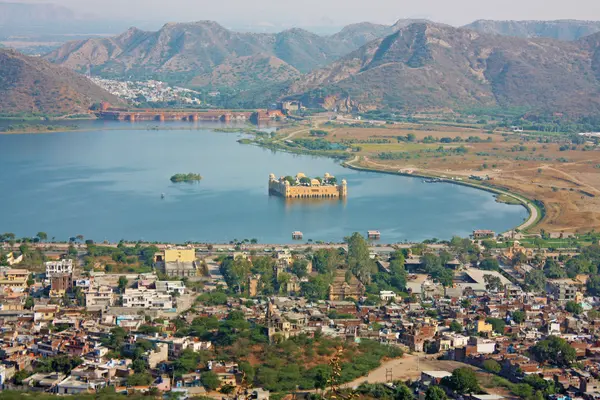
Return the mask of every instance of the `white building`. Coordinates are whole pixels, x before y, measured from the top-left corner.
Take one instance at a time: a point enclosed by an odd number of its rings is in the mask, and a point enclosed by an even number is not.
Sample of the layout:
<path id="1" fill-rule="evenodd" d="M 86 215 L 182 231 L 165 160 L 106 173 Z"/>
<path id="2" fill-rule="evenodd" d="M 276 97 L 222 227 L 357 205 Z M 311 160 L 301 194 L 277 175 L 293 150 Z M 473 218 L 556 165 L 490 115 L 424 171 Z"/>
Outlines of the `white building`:
<path id="1" fill-rule="evenodd" d="M 394 300 L 396 299 L 396 293 L 392 291 L 386 291 L 382 290 L 379 295 L 381 300 L 385 301 Z"/>
<path id="2" fill-rule="evenodd" d="M 57 275 L 64 274 L 71 274 L 73 271 L 73 260 L 69 259 L 67 260 L 53 261 L 49 261 L 45 263 L 46 269 L 46 277 L 50 278 Z"/>
<path id="3" fill-rule="evenodd" d="M 123 307 L 134 308 L 155 309 L 166 310 L 174 308 L 173 305 L 173 300 L 171 296 L 172 295 L 160 293 L 156 290 L 143 288 L 133 289 L 125 289 L 125 292 L 122 297 L 123 303 Z"/>
<path id="4" fill-rule="evenodd" d="M 186 288 L 184 282 L 180 281 L 156 281 L 155 283 L 156 291 L 163 294 L 170 294 L 176 291 L 180 295 L 184 294 Z"/>
<path id="5" fill-rule="evenodd" d="M 99 306 L 104 307 L 108 307 L 113 306 L 113 301 L 114 297 L 112 288 L 108 286 L 100 286 L 95 288 L 91 288 L 85 293 L 86 307 L 97 307 Z"/>

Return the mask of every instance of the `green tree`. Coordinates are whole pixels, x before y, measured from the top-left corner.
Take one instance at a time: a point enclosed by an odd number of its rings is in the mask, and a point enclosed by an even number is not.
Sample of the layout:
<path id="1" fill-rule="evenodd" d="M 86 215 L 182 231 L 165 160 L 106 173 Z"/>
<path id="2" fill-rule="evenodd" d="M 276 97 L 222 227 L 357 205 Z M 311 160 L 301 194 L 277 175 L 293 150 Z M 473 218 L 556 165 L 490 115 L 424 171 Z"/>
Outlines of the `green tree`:
<path id="1" fill-rule="evenodd" d="M 38 232 L 36 236 L 42 242 L 47 240 L 48 238 L 48 237 L 47 233 L 43 232 Z"/>
<path id="2" fill-rule="evenodd" d="M 329 283 L 323 275 L 319 275 L 317 276 L 308 278 L 308 282 L 301 282 L 301 292 L 304 297 L 311 301 L 324 300 L 327 296 L 329 288 Z"/>
<path id="3" fill-rule="evenodd" d="M 26 309 L 30 310 L 34 307 L 35 303 L 34 298 L 30 296 L 29 295 L 26 299 L 24 306 Z"/>
<path id="4" fill-rule="evenodd" d="M 463 332 L 463 327 L 460 323 L 455 320 L 453 320 L 450 325 L 449 328 L 452 332 L 459 333 Z"/>
<path id="5" fill-rule="evenodd" d="M 152 377 L 150 374 L 146 373 L 135 373 L 127 377 L 127 386 L 145 386 L 149 385 L 152 381 Z"/>
<path id="6" fill-rule="evenodd" d="M 586 286 L 588 293 L 595 296 L 600 295 L 600 275 L 591 275 L 587 281 Z"/>
<path id="7" fill-rule="evenodd" d="M 567 367 L 572 364 L 576 357 L 576 352 L 574 348 L 570 346 L 566 340 L 555 336 L 550 336 L 539 342 L 530 349 L 531 352 L 539 362 L 544 363 L 549 362 L 560 367 Z"/>
<path id="8" fill-rule="evenodd" d="M 367 241 L 360 234 L 355 232 L 353 235 L 346 239 L 348 246 L 348 266 L 350 270 L 363 284 L 369 284 L 372 276 L 377 270 L 376 264 L 370 257 L 369 247 Z"/>
<path id="9" fill-rule="evenodd" d="M 427 390 L 425 394 L 425 400 L 447 400 L 447 396 L 445 392 L 441 387 L 433 385 L 431 385 Z"/>
<path id="10" fill-rule="evenodd" d="M 293 263 L 291 269 L 292 273 L 293 273 L 300 278 L 304 277 L 308 274 L 307 269 L 308 265 L 308 261 L 304 259 L 295 259 Z"/>
<path id="11" fill-rule="evenodd" d="M 521 310 L 517 310 L 513 312 L 512 312 L 511 316 L 513 321 L 518 324 L 520 324 L 525 321 L 526 315 L 527 314 L 523 311 Z"/>
<path id="12" fill-rule="evenodd" d="M 499 334 L 504 334 L 504 330 L 506 325 L 504 321 L 504 320 L 497 318 L 488 318 L 487 317 L 486 322 L 491 324 L 493 328 L 494 332 L 498 333 Z"/>
<path id="13" fill-rule="evenodd" d="M 547 278 L 552 279 L 558 279 L 566 277 L 566 272 L 558 263 L 558 262 L 552 259 L 548 259 L 544 266 L 544 273 Z"/>
<path id="14" fill-rule="evenodd" d="M 416 135 L 412 133 L 408 133 L 406 136 L 406 140 L 409 142 L 414 142 L 416 139 Z"/>
<path id="15" fill-rule="evenodd" d="M 491 373 L 497 374 L 501 371 L 502 367 L 497 361 L 490 359 L 483 361 L 483 368 L 487 371 Z"/>
<path id="16" fill-rule="evenodd" d="M 566 311 L 567 311 L 573 314 L 578 315 L 582 313 L 583 309 L 582 305 L 574 301 L 568 301 L 565 306 Z"/>
<path id="17" fill-rule="evenodd" d="M 120 276 L 118 280 L 118 286 L 121 293 L 123 293 L 125 289 L 128 285 L 128 281 L 126 277 L 124 276 Z"/>
<path id="18" fill-rule="evenodd" d="M 459 394 L 464 394 L 479 393 L 480 389 L 476 374 L 471 368 L 465 367 L 455 369 L 452 373 L 452 376 L 444 378 L 441 383 Z"/>
<path id="19" fill-rule="evenodd" d="M 395 385 L 396 386 L 394 392 L 394 400 L 413 400 L 414 396 L 412 390 L 405 384 L 401 382 L 396 382 Z"/>
<path id="20" fill-rule="evenodd" d="M 504 289 L 504 285 L 502 283 L 501 279 L 497 276 L 487 274 L 485 275 L 484 276 L 484 280 L 486 285 L 486 289 L 490 291 L 495 292 L 501 291 Z"/>
<path id="21" fill-rule="evenodd" d="M 211 371 L 208 371 L 201 374 L 201 382 L 204 387 L 211 391 L 218 389 L 221 383 L 219 378 L 218 375 Z"/>
<path id="22" fill-rule="evenodd" d="M 497 259 L 492 257 L 487 257 L 489 258 L 485 258 L 479 265 L 479 268 L 485 270 L 493 271 L 497 271 L 500 269 L 498 260 Z"/>
<path id="23" fill-rule="evenodd" d="M 538 291 L 543 291 L 546 285 L 546 277 L 543 271 L 535 269 L 534 270 L 528 271 L 525 276 L 524 280 L 526 285 L 532 289 Z M 600 279 L 599 282 L 600 284 Z"/>

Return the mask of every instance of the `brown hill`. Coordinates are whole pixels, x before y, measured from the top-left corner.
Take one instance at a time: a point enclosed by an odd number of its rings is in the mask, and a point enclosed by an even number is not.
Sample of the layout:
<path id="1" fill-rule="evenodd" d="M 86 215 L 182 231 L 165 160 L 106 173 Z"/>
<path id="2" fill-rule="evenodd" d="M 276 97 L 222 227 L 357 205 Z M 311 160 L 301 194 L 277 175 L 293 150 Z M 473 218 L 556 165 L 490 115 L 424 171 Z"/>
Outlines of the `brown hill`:
<path id="1" fill-rule="evenodd" d="M 94 102 L 108 101 L 114 104 L 121 104 L 120 100 L 97 86 L 85 77 L 77 74 L 67 69 L 49 63 L 38 58 L 25 56 L 15 51 L 0 49 L 0 113 L 6 114 L 15 113 L 31 113 L 53 115 L 60 115 L 76 113 L 85 113 Z"/>
<path id="2" fill-rule="evenodd" d="M 334 35 L 320 36 L 302 29 L 291 29 L 275 34 L 262 34 L 233 32 L 212 21 L 202 21 L 191 23 L 168 23 L 157 32 L 147 32 L 132 28 L 121 35 L 109 38 L 96 38 L 68 43 L 44 57 L 54 63 L 85 72 L 91 65 L 93 73 L 116 77 L 135 76 L 139 78 L 151 77 L 184 83 L 218 85 L 231 81 L 235 82 L 244 81 L 245 86 L 275 83 L 324 66 L 375 39 L 391 33 L 398 28 L 367 23 L 351 25 Z M 260 66 L 260 80 L 255 79 L 257 74 L 252 71 L 246 73 L 238 67 L 248 64 L 248 60 L 257 57 L 269 61 Z M 237 70 L 235 79 L 220 79 L 217 71 L 230 71 Z M 273 69 L 264 67 L 273 64 Z"/>
<path id="3" fill-rule="evenodd" d="M 409 26 L 385 38 L 374 41 L 325 68 L 313 72 L 293 83 L 289 90 L 308 103 L 319 103 L 331 107 L 385 107 L 408 110 L 477 107 L 520 107 L 541 112 L 557 111 L 578 114 L 600 113 L 598 69 L 598 47 L 593 36 L 578 42 L 563 42 L 546 39 L 525 39 L 478 33 L 471 30 L 429 23 L 417 23 Z"/>

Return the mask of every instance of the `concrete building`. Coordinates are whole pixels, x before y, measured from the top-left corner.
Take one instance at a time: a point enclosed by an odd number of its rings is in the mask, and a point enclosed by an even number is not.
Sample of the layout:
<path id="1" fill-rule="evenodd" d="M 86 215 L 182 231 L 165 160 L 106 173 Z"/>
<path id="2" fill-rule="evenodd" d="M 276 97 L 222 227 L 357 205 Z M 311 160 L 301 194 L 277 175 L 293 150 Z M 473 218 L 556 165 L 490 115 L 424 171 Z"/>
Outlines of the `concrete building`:
<path id="1" fill-rule="evenodd" d="M 150 350 L 143 354 L 142 358 L 146 361 L 150 369 L 156 368 L 159 363 L 163 362 L 168 360 L 169 350 L 169 345 L 166 343 L 156 343 L 155 348 Z"/>
<path id="2" fill-rule="evenodd" d="M 122 297 L 123 303 L 123 307 L 132 308 L 136 308 L 166 310 L 174 308 L 173 305 L 173 300 L 170 294 L 163 294 L 154 289 L 133 289 L 125 289 L 125 292 Z"/>
<path id="3" fill-rule="evenodd" d="M 67 291 L 71 290 L 73 286 L 73 281 L 71 273 L 63 273 L 61 274 L 53 274 L 50 280 L 51 284 L 50 297 L 62 297 Z"/>
<path id="4" fill-rule="evenodd" d="M 578 290 L 578 283 L 570 279 L 555 279 L 551 280 L 548 280 L 546 288 L 549 297 L 556 301 L 563 303 L 563 302 L 574 301 L 576 297 Z"/>
<path id="5" fill-rule="evenodd" d="M 46 271 L 46 277 L 50 278 L 56 275 L 69 274 L 73 274 L 73 260 L 69 259 L 64 260 L 54 261 L 49 261 L 45 263 Z"/>
<path id="6" fill-rule="evenodd" d="M 0 278 L 0 286 L 15 288 L 27 288 L 27 281 L 29 277 L 30 273 L 28 270 L 22 269 L 10 269 L 5 272 L 3 277 Z"/>
<path id="7" fill-rule="evenodd" d="M 155 281 L 155 287 L 157 292 L 165 294 L 170 294 L 174 292 L 178 293 L 180 295 L 184 295 L 186 288 L 184 282 L 180 281 Z"/>
<path id="8" fill-rule="evenodd" d="M 99 286 L 97 287 L 88 289 L 88 290 L 85 294 L 86 307 L 108 307 L 112 306 L 114 302 L 113 295 L 113 291 L 111 287 L 107 286 Z"/>
<path id="9" fill-rule="evenodd" d="M 198 275 L 198 265 L 196 259 L 195 249 L 181 248 L 174 248 L 172 249 L 165 249 L 163 253 L 158 253 L 155 256 L 155 264 L 156 268 L 167 276 L 188 277 L 193 277 Z"/>

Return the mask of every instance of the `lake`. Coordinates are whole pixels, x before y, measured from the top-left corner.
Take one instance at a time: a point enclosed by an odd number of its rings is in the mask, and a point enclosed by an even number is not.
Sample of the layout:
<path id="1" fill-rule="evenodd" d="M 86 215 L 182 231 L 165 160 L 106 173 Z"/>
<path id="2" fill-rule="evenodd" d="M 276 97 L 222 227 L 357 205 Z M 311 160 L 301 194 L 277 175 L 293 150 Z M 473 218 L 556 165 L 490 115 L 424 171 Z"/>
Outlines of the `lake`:
<path id="1" fill-rule="evenodd" d="M 278 152 L 238 143 L 241 134 L 216 132 L 211 129 L 221 125 L 201 123 L 188 130 L 148 130 L 149 124 L 139 123 L 134 130 L 129 123 L 96 121 L 84 123 L 93 130 L 83 132 L 61 132 L 45 134 L 0 135 L 0 184 L 3 190 L 0 200 L 0 232 L 13 232 L 19 236 L 32 236 L 41 230 L 60 241 L 79 234 L 97 241 L 134 240 L 176 242 L 192 241 L 218 243 L 255 238 L 261 243 L 291 243 L 291 232 L 298 230 L 304 232 L 304 240 L 339 241 L 355 231 L 365 234 L 367 230 L 380 230 L 382 242 L 420 241 L 431 238 L 448 239 L 455 235 L 466 237 L 475 229 L 490 229 L 500 233 L 519 225 L 528 215 L 524 207 L 497 203 L 491 193 L 463 186 L 444 183 L 427 184 L 416 178 L 357 171 L 344 168 L 332 159 Z M 299 171 L 311 176 L 323 176 L 326 172 L 348 181 L 349 197 L 345 200 L 292 201 L 268 195 L 268 175 L 295 175 Z M 172 184 L 169 179 L 174 173 L 200 173 L 203 177 L 202 182 Z M 190 127 L 183 124 L 169 123 L 169 127 Z"/>

